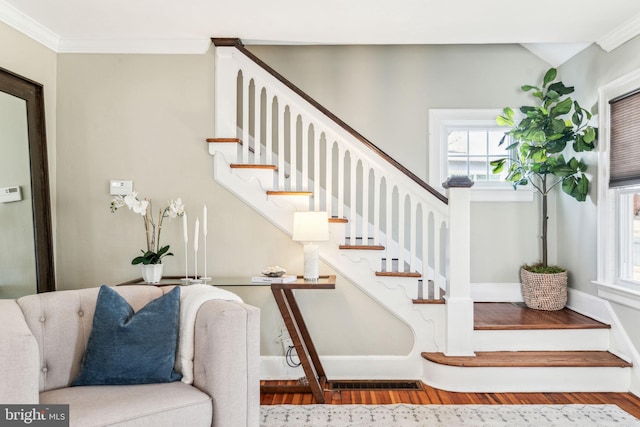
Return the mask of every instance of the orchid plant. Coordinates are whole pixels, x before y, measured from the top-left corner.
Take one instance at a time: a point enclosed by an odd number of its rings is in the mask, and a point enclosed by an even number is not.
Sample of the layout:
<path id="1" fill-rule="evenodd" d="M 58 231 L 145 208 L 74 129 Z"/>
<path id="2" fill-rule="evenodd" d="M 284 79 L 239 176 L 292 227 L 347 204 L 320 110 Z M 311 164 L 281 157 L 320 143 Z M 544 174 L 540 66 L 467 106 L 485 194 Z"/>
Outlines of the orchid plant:
<path id="1" fill-rule="evenodd" d="M 169 251 L 170 245 L 160 246 L 160 237 L 162 229 L 163 221 L 167 217 L 170 219 L 183 216 L 185 212 L 183 203 L 180 197 L 170 201 L 166 207 L 159 209 L 157 223 L 153 216 L 151 200 L 138 198 L 138 192 L 133 192 L 125 196 L 115 196 L 110 205 L 111 212 L 115 213 L 118 209 L 126 206 L 131 211 L 143 217 L 146 235 L 146 250 L 140 249 L 143 255 L 135 257 L 132 261 L 132 265 L 141 264 L 145 265 L 152 264 L 162 264 L 162 257 L 174 255 Z"/>

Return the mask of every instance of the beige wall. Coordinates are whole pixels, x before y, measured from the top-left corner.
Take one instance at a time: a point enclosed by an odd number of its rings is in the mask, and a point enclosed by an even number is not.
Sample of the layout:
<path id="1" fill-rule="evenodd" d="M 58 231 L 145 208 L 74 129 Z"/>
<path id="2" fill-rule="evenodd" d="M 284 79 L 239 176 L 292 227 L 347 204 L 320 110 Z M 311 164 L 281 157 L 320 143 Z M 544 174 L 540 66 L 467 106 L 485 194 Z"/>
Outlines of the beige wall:
<path id="1" fill-rule="evenodd" d="M 520 91 L 520 85 L 538 82 L 549 66 L 519 45 L 463 45 L 459 46 L 247 46 L 250 50 L 383 150 L 424 180 L 428 177 L 429 109 L 500 109 L 506 106 L 516 107 L 529 100 Z M 472 255 L 471 280 L 478 283 L 518 283 L 519 265 L 540 260 L 538 201 L 522 203 L 473 203 L 472 208 Z M 555 223 L 552 219 L 550 226 L 550 259 L 555 260 Z M 550 211 L 552 218 L 555 207 L 552 203 Z"/>
<path id="2" fill-rule="evenodd" d="M 584 158 L 590 165 L 589 171 L 592 179 L 592 184 L 589 197 L 585 203 L 579 203 L 568 197 L 558 198 L 560 223 L 558 233 L 559 256 L 562 263 L 568 267 L 571 273 L 571 286 L 584 292 L 595 293 L 595 286 L 589 282 L 596 279 L 596 254 L 597 244 L 596 240 L 597 222 L 596 212 L 597 184 L 597 154 L 588 152 Z M 640 68 L 640 36 L 609 53 L 604 51 L 595 44 L 573 58 L 559 69 L 561 77 L 576 88 L 576 99 L 586 108 L 597 114 L 598 106 L 598 89 L 622 76 Z"/>
<path id="3" fill-rule="evenodd" d="M 585 203 L 579 203 L 568 197 L 559 197 L 558 201 L 560 221 L 558 233 L 558 246 L 561 261 L 570 271 L 570 285 L 575 288 L 592 294 L 596 294 L 596 287 L 590 282 L 596 279 L 597 251 L 597 178 L 597 154 L 589 153 L 586 158 L 590 165 L 589 171 L 593 179 L 589 197 Z M 598 105 L 598 89 L 614 80 L 640 68 L 640 37 L 636 37 L 608 54 L 595 45 L 582 52 L 560 68 L 561 75 L 577 88 L 576 97 L 585 108 L 590 108 L 597 113 Z M 613 303 L 612 307 L 636 349 L 640 348 L 640 335 L 637 327 L 640 316 L 639 310 Z"/>
<path id="4" fill-rule="evenodd" d="M 126 210 L 109 213 L 108 179 L 130 179 L 141 196 L 151 198 L 157 208 L 170 198 L 183 197 L 192 231 L 196 216 L 201 216 L 203 203 L 208 206 L 208 274 L 215 276 L 255 276 L 265 267 L 278 264 L 293 273 L 302 270 L 302 248 L 212 180 L 213 162 L 204 139 L 213 135 L 213 100 L 214 54 L 210 52 L 204 55 L 103 55 L 61 54 L 58 61 L 58 160 L 62 166 L 58 172 L 58 239 L 59 289 L 70 289 L 117 283 L 140 276 L 139 267 L 129 263 L 145 244 L 142 219 Z M 320 354 L 408 354 L 414 341 L 409 328 L 344 279 L 339 278 L 336 291 L 320 291 L 298 297 Z M 232 288 L 246 301 L 262 309 L 262 352 L 266 355 L 282 355 L 282 346 L 276 342 L 284 327 L 268 288 Z M 162 244 L 170 244 L 175 256 L 165 260 L 165 275 L 184 275 L 184 251 L 181 220 L 163 225 Z M 189 255 L 190 273 L 193 274 L 193 251 Z M 325 265 L 320 273 L 332 273 Z M 204 261 L 199 258 L 200 274 Z M 370 330 L 385 332 L 371 335 Z"/>

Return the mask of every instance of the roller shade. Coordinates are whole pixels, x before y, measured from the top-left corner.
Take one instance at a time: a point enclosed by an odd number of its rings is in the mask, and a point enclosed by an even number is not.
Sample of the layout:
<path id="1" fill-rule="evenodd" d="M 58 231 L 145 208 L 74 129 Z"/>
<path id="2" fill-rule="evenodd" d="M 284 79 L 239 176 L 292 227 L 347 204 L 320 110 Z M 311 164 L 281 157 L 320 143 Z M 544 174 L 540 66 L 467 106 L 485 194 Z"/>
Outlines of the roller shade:
<path id="1" fill-rule="evenodd" d="M 611 128 L 610 139 L 610 174 L 609 187 L 620 187 L 640 184 L 640 90 L 621 96 L 610 101 L 610 124 Z"/>

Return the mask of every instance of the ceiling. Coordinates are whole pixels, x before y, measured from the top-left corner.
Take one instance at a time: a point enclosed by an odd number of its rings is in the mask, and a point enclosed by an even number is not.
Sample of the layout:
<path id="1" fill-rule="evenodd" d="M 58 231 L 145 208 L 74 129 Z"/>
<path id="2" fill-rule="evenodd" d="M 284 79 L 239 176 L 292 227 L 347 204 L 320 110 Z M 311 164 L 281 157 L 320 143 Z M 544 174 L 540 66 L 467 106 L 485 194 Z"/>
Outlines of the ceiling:
<path id="1" fill-rule="evenodd" d="M 183 53 L 201 53 L 207 50 L 210 37 L 237 37 L 247 44 L 431 44 L 521 43 L 554 66 L 593 42 L 609 51 L 640 33 L 640 0 L 538 0 L 529 2 L 509 0 L 327 0 L 318 1 L 300 0 L 160 0 L 0 0 L 0 20 L 19 30 L 58 52 Z"/>

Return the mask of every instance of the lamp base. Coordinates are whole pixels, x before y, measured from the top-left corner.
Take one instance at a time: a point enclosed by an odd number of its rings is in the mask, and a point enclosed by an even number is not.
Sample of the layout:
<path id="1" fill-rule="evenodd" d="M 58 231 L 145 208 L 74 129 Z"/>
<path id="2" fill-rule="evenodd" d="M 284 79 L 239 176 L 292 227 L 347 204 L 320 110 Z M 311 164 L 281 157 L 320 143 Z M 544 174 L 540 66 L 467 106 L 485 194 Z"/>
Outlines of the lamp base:
<path id="1" fill-rule="evenodd" d="M 319 246 L 316 244 L 304 244 L 304 280 L 311 281 L 317 281 L 319 277 L 318 268 L 318 262 Z"/>

